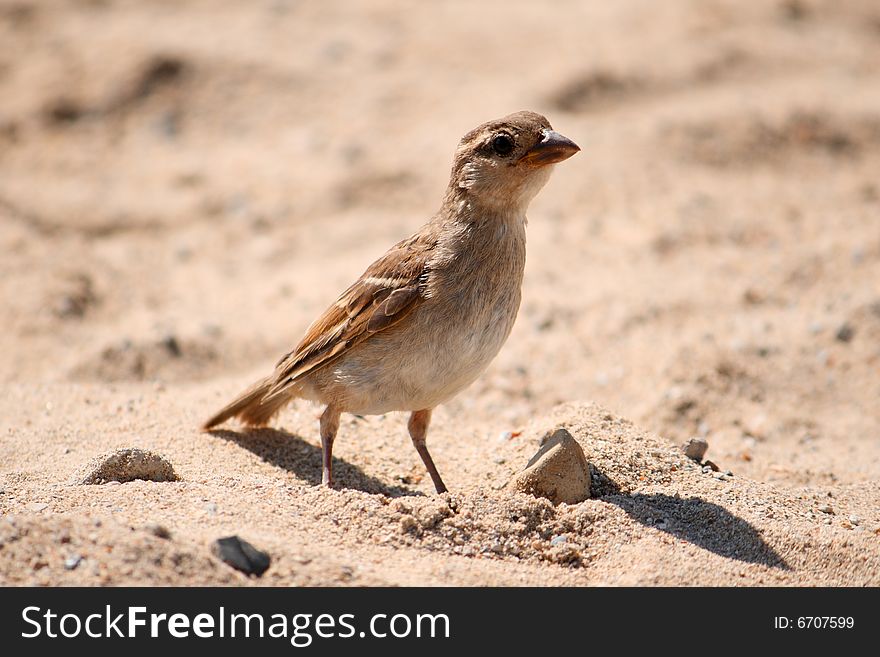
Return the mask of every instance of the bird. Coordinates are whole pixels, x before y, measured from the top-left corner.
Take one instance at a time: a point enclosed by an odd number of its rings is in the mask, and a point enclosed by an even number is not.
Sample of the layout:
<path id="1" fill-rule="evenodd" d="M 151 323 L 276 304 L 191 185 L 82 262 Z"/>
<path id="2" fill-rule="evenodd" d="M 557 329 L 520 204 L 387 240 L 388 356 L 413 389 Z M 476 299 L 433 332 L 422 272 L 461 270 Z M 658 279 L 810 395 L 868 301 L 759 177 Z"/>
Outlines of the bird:
<path id="1" fill-rule="evenodd" d="M 463 136 L 455 150 L 450 178 L 440 209 L 414 234 L 393 246 L 363 272 L 307 330 L 300 342 L 277 362 L 273 373 L 258 381 L 204 423 L 205 432 L 235 417 L 247 428 L 265 427 L 292 399 L 305 399 L 325 406 L 318 423 L 322 448 L 322 485 L 333 487 L 332 452 L 342 413 L 378 415 L 394 411 L 410 412 L 407 426 L 410 438 L 439 495 L 448 491 L 429 452 L 426 439 L 433 409 L 461 392 L 478 378 L 502 347 L 511 332 L 519 308 L 526 255 L 526 212 L 530 203 L 547 182 L 553 167 L 581 150 L 572 140 L 553 130 L 547 118 L 533 111 L 521 111 L 481 124 Z"/>

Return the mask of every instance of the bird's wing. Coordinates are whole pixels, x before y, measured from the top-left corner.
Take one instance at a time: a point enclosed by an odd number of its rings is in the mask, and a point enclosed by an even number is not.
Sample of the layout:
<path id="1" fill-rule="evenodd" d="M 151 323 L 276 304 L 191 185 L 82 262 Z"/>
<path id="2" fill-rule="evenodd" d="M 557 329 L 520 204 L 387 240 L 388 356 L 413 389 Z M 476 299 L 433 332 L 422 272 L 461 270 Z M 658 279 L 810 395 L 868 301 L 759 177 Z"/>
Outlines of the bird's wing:
<path id="1" fill-rule="evenodd" d="M 418 234 L 398 243 L 372 265 L 310 326 L 301 342 L 277 363 L 272 386 L 266 395 L 266 399 L 282 393 L 301 377 L 329 364 L 372 335 L 400 322 L 423 302 L 429 259 L 437 240 L 423 234 Z"/>

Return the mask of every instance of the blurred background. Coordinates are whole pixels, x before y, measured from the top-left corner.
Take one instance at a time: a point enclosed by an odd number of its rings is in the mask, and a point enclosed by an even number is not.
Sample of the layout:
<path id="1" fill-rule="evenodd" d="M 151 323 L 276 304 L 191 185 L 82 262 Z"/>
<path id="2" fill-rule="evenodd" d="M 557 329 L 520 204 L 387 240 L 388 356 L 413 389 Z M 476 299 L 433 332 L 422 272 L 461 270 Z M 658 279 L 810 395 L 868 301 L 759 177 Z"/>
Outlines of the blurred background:
<path id="1" fill-rule="evenodd" d="M 802 485 L 880 477 L 880 5 L 874 0 L 623 0 L 616 2 L 374 2 L 175 0 L 1 0 L 0 13 L 0 376 L 5 384 L 64 383 L 198 390 L 220 401 L 266 371 L 335 295 L 392 243 L 414 231 L 439 205 L 457 139 L 483 121 L 525 108 L 540 112 L 584 150 L 559 168 L 530 211 L 528 267 L 521 313 L 510 342 L 488 372 L 444 411 L 471 419 L 487 438 L 518 426 L 563 400 L 594 400 L 674 442 L 703 434 L 717 459 L 751 477 Z M 200 417 L 216 409 L 213 402 L 191 412 Z"/>

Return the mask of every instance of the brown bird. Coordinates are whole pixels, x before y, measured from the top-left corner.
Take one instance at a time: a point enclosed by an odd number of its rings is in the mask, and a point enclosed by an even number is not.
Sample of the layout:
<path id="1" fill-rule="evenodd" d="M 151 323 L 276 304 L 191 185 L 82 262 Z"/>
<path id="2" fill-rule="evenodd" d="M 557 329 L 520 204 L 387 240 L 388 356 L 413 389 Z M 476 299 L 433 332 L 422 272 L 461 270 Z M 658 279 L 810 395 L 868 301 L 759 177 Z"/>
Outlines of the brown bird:
<path id="1" fill-rule="evenodd" d="M 205 431 L 235 417 L 248 427 L 264 426 L 290 401 L 298 397 L 327 405 L 319 420 L 323 457 L 322 484 L 332 485 L 332 448 L 342 411 L 362 415 L 409 410 L 408 432 L 439 494 L 447 490 L 427 449 L 426 436 L 433 408 L 457 395 L 480 375 L 507 340 L 519 308 L 526 251 L 526 209 L 548 179 L 553 166 L 581 150 L 575 143 L 553 130 L 545 117 L 526 110 L 480 125 L 462 138 L 455 153 L 450 181 L 440 210 L 414 235 L 398 243 L 376 261 L 312 324 L 299 344 L 279 361 L 273 371 L 204 423 Z"/>

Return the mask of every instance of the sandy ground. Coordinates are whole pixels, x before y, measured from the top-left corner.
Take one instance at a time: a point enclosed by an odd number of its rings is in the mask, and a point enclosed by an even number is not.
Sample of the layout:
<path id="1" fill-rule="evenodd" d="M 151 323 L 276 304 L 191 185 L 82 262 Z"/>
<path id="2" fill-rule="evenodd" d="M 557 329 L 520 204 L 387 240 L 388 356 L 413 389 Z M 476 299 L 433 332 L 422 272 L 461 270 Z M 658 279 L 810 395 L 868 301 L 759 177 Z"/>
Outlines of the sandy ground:
<path id="1" fill-rule="evenodd" d="M 0 582 L 18 584 L 581 585 L 585 584 L 782 585 L 880 585 L 880 7 L 871 0 L 705 1 L 402 3 L 50 0 L 1 0 L 0 5 L 0 569 Z M 201 434 L 197 424 L 276 362 L 320 311 L 387 246 L 416 229 L 438 206 L 457 138 L 477 123 L 526 107 L 543 113 L 584 151 L 560 167 L 530 211 L 528 263 L 521 314 L 507 346 L 478 383 L 436 413 L 429 444 L 452 494 L 435 496 L 399 415 L 344 419 L 334 456 L 340 490 L 322 490 L 315 406 L 293 404 L 269 431 Z M 555 426 L 569 427 L 593 465 L 594 498 L 577 505 L 558 505 L 499 489 Z M 74 475 L 93 457 L 121 446 L 154 450 L 170 460 L 181 481 L 78 485 Z M 273 565 L 261 579 L 248 579 L 211 556 L 212 540 L 235 533 L 271 554 Z M 695 434 L 705 436 L 725 478 L 685 459 L 678 446 Z"/>

